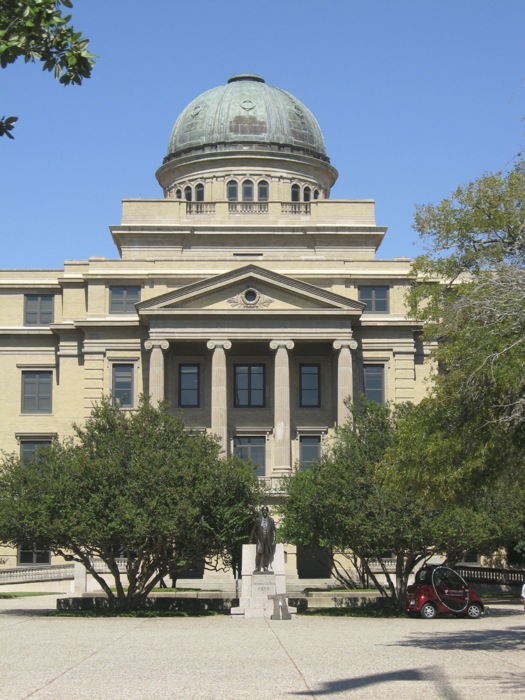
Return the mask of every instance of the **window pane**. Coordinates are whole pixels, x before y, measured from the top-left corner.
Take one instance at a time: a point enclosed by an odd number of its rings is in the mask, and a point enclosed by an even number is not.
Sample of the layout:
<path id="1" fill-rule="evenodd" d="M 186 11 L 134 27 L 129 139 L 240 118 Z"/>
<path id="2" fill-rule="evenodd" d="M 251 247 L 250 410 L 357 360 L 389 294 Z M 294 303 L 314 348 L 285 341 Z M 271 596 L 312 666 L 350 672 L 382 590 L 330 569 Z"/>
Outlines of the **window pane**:
<path id="1" fill-rule="evenodd" d="M 20 548 L 18 552 L 18 566 L 49 565 L 51 562 L 51 553 L 47 550 Z"/>
<path id="2" fill-rule="evenodd" d="M 112 391 L 114 403 L 126 408 L 131 408 L 133 405 L 133 376 L 134 366 L 130 364 L 114 364 L 113 367 L 113 391 Z"/>
<path id="3" fill-rule="evenodd" d="M 320 436 L 300 436 L 300 450 L 299 461 L 301 470 L 308 468 L 313 463 L 319 461 L 320 455 L 320 447 L 321 443 Z"/>
<path id="4" fill-rule="evenodd" d="M 303 408 L 309 406 L 316 407 L 320 405 L 320 370 L 319 365 L 300 365 L 300 404 Z"/>
<path id="5" fill-rule="evenodd" d="M 384 365 L 364 365 L 364 393 L 369 400 L 379 403 L 384 403 Z"/>
<path id="6" fill-rule="evenodd" d="M 265 476 L 265 445 L 266 441 L 264 436 L 236 436 L 234 439 L 234 451 L 235 455 L 247 462 L 250 462 L 255 466 L 256 476 Z"/>
<path id="7" fill-rule="evenodd" d="M 388 312 L 388 287 L 376 287 L 375 290 L 375 297 L 374 310 L 377 312 Z"/>
<path id="8" fill-rule="evenodd" d="M 243 201 L 253 201 L 253 182 L 250 180 L 245 180 L 242 185 L 242 197 Z"/>
<path id="9" fill-rule="evenodd" d="M 300 200 L 300 189 L 299 185 L 295 184 L 293 184 L 291 190 L 291 198 L 292 202 L 299 202 Z"/>
<path id="10" fill-rule="evenodd" d="M 227 185 L 227 195 L 228 201 L 237 201 L 238 199 L 238 185 L 236 181 L 229 181 Z"/>
<path id="11" fill-rule="evenodd" d="M 186 202 L 187 201 L 192 201 L 192 190 L 190 186 L 186 186 L 184 192 Z"/>
<path id="12" fill-rule="evenodd" d="M 309 202 L 311 199 L 311 190 L 309 187 L 305 187 L 304 189 L 303 198 L 305 202 Z"/>
<path id="13" fill-rule="evenodd" d="M 40 448 L 51 445 L 51 440 L 21 440 L 20 445 L 20 457 L 23 459 L 32 459 Z"/>
<path id="14" fill-rule="evenodd" d="M 200 183 L 198 184 L 197 184 L 195 189 L 196 197 L 196 202 L 200 202 L 204 201 L 204 185 Z"/>
<path id="15" fill-rule="evenodd" d="M 237 407 L 249 406 L 254 407 L 264 407 L 265 403 L 265 369 L 263 365 L 236 365 L 234 369 L 235 374 L 234 397 L 234 405 Z"/>
<path id="16" fill-rule="evenodd" d="M 35 550 L 35 563 L 38 564 L 50 564 L 50 552 L 45 550 Z"/>
<path id="17" fill-rule="evenodd" d="M 24 321 L 25 325 L 48 325 L 54 321 L 54 295 L 29 294 L 25 296 L 25 308 Z"/>
<path id="18" fill-rule="evenodd" d="M 198 407 L 199 403 L 199 365 L 179 365 L 179 405 L 182 407 Z"/>
<path id="19" fill-rule="evenodd" d="M 41 372 L 22 372 L 22 412 L 27 413 L 51 413 L 52 407 L 52 372 L 43 371 Z"/>
<path id="20" fill-rule="evenodd" d="M 359 300 L 367 305 L 365 311 L 368 313 L 388 313 L 388 296 L 389 288 L 386 286 L 372 287 L 374 286 L 364 286 L 358 288 Z"/>
<path id="21" fill-rule="evenodd" d="M 135 313 L 135 304 L 140 301 L 140 286 L 114 286 L 110 287 L 110 313 L 119 313 L 124 314 Z"/>
<path id="22" fill-rule="evenodd" d="M 258 184 L 258 200 L 261 201 L 268 201 L 269 197 L 269 187 L 268 182 L 264 181 L 260 181 Z"/>
<path id="23" fill-rule="evenodd" d="M 33 550 L 22 550 L 22 548 L 19 552 L 19 565 L 29 565 L 33 564 L 34 559 L 34 555 Z"/>

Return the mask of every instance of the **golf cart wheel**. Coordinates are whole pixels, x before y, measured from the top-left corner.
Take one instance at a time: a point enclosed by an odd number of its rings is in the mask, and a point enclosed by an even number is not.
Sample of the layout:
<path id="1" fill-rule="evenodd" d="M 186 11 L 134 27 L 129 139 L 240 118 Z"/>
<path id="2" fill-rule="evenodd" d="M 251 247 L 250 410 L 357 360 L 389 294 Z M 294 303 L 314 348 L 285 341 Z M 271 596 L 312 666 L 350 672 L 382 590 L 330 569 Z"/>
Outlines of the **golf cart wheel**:
<path id="1" fill-rule="evenodd" d="M 482 609 L 479 603 L 470 603 L 467 609 L 467 614 L 469 618 L 474 619 L 481 617 L 482 611 Z"/>
<path id="2" fill-rule="evenodd" d="M 420 609 L 420 616 L 426 619 L 431 619 L 435 618 L 437 614 L 437 610 L 435 606 L 430 602 L 426 602 Z"/>

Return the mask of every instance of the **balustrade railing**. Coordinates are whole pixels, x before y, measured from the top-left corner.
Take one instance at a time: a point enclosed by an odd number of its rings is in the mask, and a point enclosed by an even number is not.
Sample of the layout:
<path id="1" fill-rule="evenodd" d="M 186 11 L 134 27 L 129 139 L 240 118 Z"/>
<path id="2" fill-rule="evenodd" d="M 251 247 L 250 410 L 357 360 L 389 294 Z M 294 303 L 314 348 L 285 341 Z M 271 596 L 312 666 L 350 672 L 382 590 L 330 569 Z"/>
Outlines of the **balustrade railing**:
<path id="1" fill-rule="evenodd" d="M 396 570 L 396 558 L 382 558 L 382 562 L 387 571 L 391 572 Z M 371 570 L 375 573 L 383 571 L 381 564 L 378 560 L 371 560 L 369 563 Z"/>
<path id="2" fill-rule="evenodd" d="M 302 202 L 290 202 L 286 203 L 281 203 L 281 214 L 304 215 L 310 215 L 311 211 L 310 203 Z"/>
<path id="3" fill-rule="evenodd" d="M 205 202 L 207 203 L 199 202 L 186 202 L 186 214 L 190 215 L 197 214 L 215 214 L 215 203 Z"/>
<path id="4" fill-rule="evenodd" d="M 72 579 L 74 578 L 74 563 L 61 564 L 40 566 L 25 566 L 13 568 L 0 569 L 0 584 L 27 583 L 37 581 L 42 581 Z M 100 574 L 109 573 L 109 570 L 105 562 L 95 559 L 93 563 L 95 571 Z M 116 561 L 120 573 L 125 573 L 126 569 L 126 558 L 118 558 Z"/>
<path id="5" fill-rule="evenodd" d="M 467 583 L 482 584 L 517 585 L 522 585 L 525 581 L 525 570 L 513 569 L 507 569 L 484 567 L 468 567 L 457 564 L 454 568 Z"/>
<path id="6" fill-rule="evenodd" d="M 74 579 L 74 565 L 70 563 L 63 565 L 33 566 L 4 569 L 0 569 L 0 584 L 6 584 L 53 580 Z"/>
<path id="7" fill-rule="evenodd" d="M 230 214 L 268 214 L 268 202 L 228 202 L 228 210 Z"/>
<path id="8" fill-rule="evenodd" d="M 269 494 L 281 494 L 285 493 L 282 486 L 281 479 L 277 478 L 267 477 L 258 477 L 258 480 L 262 487 L 265 492 Z"/>

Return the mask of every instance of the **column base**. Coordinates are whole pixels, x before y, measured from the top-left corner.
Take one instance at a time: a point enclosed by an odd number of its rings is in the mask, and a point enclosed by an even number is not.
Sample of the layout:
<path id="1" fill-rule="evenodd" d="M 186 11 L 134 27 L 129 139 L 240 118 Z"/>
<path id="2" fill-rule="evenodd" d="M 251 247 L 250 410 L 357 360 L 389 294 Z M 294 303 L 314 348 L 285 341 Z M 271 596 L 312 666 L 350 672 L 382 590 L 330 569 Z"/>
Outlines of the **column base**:
<path id="1" fill-rule="evenodd" d="M 287 476 L 291 476 L 293 473 L 293 469 L 289 466 L 284 466 L 280 467 L 274 467 L 271 474 L 271 478 L 282 478 Z"/>

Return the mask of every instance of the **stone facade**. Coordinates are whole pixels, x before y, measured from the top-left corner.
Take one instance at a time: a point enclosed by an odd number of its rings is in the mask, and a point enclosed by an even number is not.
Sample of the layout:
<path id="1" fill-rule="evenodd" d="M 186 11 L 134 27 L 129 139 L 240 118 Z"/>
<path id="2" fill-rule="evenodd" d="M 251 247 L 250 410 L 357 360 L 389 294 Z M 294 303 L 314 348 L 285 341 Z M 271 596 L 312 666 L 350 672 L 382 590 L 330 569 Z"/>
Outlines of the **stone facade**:
<path id="1" fill-rule="evenodd" d="M 4 384 L 0 400 L 0 447 L 6 451 L 30 450 L 40 442 L 71 433 L 72 421 L 82 422 L 101 395 L 113 393 L 130 410 L 144 392 L 156 402 L 164 398 L 183 413 L 188 426 L 217 433 L 225 451 L 251 458 L 270 491 L 276 493 L 280 476 L 318 456 L 327 437 L 346 416 L 345 399 L 364 392 L 378 401 L 420 401 L 425 391 L 429 369 L 418 326 L 407 317 L 404 301 L 410 266 L 409 258 L 380 259 L 376 254 L 387 228 L 376 225 L 373 200 L 331 200 L 328 194 L 337 174 L 323 151 L 318 130 L 310 140 L 316 147 L 307 148 L 312 116 L 302 121 L 303 137 L 286 144 L 287 130 L 275 131 L 270 123 L 306 113 L 299 102 L 275 104 L 271 113 L 259 112 L 257 85 L 276 91 L 255 76 L 239 76 L 230 103 L 232 137 L 227 143 L 207 144 L 204 130 L 179 151 L 180 124 L 170 142 L 171 150 L 157 173 L 164 199 L 124 199 L 121 225 L 109 227 L 120 257 L 66 262 L 62 270 L 5 270 L 0 272 L 0 369 Z M 197 101 L 185 123 L 214 107 L 205 93 Z M 5 551 L 0 557 L 4 566 L 17 565 L 16 553 Z M 266 130 L 266 138 L 250 138 L 250 128 Z M 237 103 L 243 85 L 250 88 L 249 97 Z"/>

